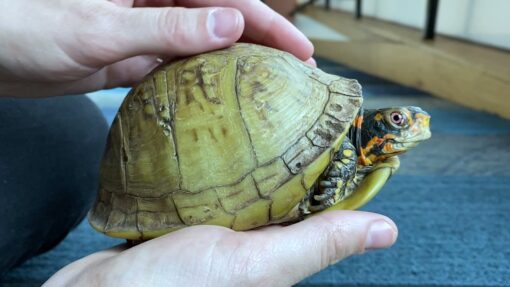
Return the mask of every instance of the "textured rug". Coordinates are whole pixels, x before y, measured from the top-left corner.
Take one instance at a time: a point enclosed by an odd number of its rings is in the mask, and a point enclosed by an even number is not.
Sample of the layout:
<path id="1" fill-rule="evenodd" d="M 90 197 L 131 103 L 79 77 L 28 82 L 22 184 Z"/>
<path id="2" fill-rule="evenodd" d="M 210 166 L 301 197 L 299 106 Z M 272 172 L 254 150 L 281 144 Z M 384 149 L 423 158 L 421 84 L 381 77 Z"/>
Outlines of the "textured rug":
<path id="1" fill-rule="evenodd" d="M 395 220 L 399 227 L 399 239 L 393 248 L 350 258 L 304 280 L 299 286 L 510 286 L 510 122 L 486 113 L 469 110 L 419 91 L 352 70 L 332 62 L 319 59 L 318 65 L 328 72 L 359 80 L 363 87 L 366 107 L 380 107 L 398 105 L 419 105 L 432 115 L 432 139 L 416 148 L 413 152 L 401 158 L 401 168 L 375 199 L 362 209 L 386 214 Z M 94 232 L 85 221 L 75 230 L 55 249 L 31 260 L 6 275 L 0 282 L 0 286 L 39 286 L 52 274 L 65 265 L 90 253 L 115 245 L 121 241 L 107 238 Z M 101 107 L 110 122 L 126 90 L 117 89 L 95 93 L 91 96 Z"/>

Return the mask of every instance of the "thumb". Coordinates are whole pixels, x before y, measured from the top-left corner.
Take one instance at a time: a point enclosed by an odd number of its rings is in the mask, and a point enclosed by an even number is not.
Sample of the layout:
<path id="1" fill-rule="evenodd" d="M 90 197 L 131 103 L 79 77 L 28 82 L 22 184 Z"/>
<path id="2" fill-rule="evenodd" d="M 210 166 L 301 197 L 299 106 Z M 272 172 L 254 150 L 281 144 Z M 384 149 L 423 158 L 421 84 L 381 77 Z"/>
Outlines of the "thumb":
<path id="1" fill-rule="evenodd" d="M 332 211 L 311 218 L 290 226 L 257 231 L 267 246 L 272 246 L 271 252 L 265 252 L 264 262 L 268 262 L 271 266 L 265 268 L 267 273 L 263 273 L 267 281 L 276 280 L 271 286 L 284 286 L 294 284 L 308 276 L 317 272 L 351 255 L 369 250 L 389 247 L 395 242 L 398 233 L 396 225 L 387 217 L 372 213 L 356 211 Z M 282 280 L 290 280 L 283 283 Z"/>
<path id="2" fill-rule="evenodd" d="M 114 28 L 115 36 L 108 39 L 113 42 L 115 53 L 108 53 L 118 59 L 111 59 L 113 62 L 139 55 L 155 54 L 166 56 L 185 56 L 226 47 L 237 41 L 241 36 L 244 29 L 244 20 L 242 15 L 238 10 L 230 8 L 133 8 L 117 7 Z"/>

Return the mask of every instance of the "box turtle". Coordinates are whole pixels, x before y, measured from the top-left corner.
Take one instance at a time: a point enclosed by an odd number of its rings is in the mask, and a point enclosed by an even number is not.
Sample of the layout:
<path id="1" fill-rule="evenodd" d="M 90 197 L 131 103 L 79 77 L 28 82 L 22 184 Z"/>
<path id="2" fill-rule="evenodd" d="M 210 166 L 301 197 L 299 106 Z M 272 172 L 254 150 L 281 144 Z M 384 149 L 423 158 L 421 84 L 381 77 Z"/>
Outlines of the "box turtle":
<path id="1" fill-rule="evenodd" d="M 430 136 L 428 114 L 416 106 L 370 110 L 362 110 L 361 86 L 356 81 L 329 74 L 303 63 L 286 52 L 251 44 L 237 44 L 229 48 L 187 58 L 159 68 L 129 92 L 113 122 L 101 167 L 100 184 L 97 200 L 89 214 L 89 220 L 93 228 L 110 236 L 136 240 L 147 240 L 190 225 L 203 224 L 221 225 L 236 230 L 246 230 L 269 224 L 295 221 L 325 209 L 355 209 L 370 200 L 380 189 L 399 164 L 396 156 Z"/>

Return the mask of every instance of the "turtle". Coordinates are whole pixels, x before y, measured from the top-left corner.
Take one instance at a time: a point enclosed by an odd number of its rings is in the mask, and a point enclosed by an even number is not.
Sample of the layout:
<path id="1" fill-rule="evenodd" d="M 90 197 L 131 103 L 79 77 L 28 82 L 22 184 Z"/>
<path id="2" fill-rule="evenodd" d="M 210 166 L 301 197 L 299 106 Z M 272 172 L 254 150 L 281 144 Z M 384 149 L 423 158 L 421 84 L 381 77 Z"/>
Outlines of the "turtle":
<path id="1" fill-rule="evenodd" d="M 290 224 L 317 213 L 332 209 L 356 209 L 371 199 L 400 165 L 397 155 L 430 137 L 429 114 L 417 107 L 401 107 L 369 110 L 362 108 L 361 86 L 357 81 L 330 74 L 302 62 L 287 52 L 259 45 L 239 43 L 227 48 L 193 56 L 164 65 L 151 73 L 128 93 L 112 123 L 100 170 L 100 180 L 97 199 L 88 215 L 89 222 L 94 229 L 107 235 L 135 241 L 145 241 L 188 226 L 200 224 L 218 225 L 241 231 L 272 224 Z"/>

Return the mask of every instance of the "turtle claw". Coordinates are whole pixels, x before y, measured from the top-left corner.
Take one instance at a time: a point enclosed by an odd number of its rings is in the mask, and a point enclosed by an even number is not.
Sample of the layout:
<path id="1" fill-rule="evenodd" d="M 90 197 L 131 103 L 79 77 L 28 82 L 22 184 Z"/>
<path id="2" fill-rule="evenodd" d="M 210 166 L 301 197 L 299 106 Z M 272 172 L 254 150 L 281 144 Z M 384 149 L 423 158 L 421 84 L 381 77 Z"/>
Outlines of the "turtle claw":
<path id="1" fill-rule="evenodd" d="M 310 201 L 308 207 L 311 212 L 316 212 L 321 211 L 336 204 L 344 198 L 347 191 L 351 190 L 352 181 L 356 173 L 356 167 L 357 157 L 355 149 L 351 142 L 346 139 L 339 150 L 335 154 L 333 160 L 320 179 L 317 183 Z"/>
<path id="2" fill-rule="evenodd" d="M 335 187 L 336 185 L 337 184 L 333 182 L 328 180 L 322 180 L 321 182 L 320 180 L 319 186 L 324 188 Z"/>
<path id="3" fill-rule="evenodd" d="M 330 201 L 325 201 L 318 205 L 310 205 L 308 208 L 309 211 L 313 213 L 318 212 L 324 210 L 329 207 L 333 205 L 334 204 Z"/>
<path id="4" fill-rule="evenodd" d="M 318 204 L 314 204 L 309 206 L 309 210 L 312 212 L 316 212 L 321 211 L 333 205 L 335 201 L 336 190 L 337 189 L 332 186 L 336 186 L 336 184 L 331 182 L 330 181 L 327 185 L 332 187 L 325 188 L 323 189 L 323 193 L 319 194 L 313 196 L 314 201 L 318 202 Z"/>
<path id="5" fill-rule="evenodd" d="M 330 177 L 329 180 L 321 180 L 319 183 L 319 189 L 322 190 L 322 193 L 314 195 L 313 197 L 315 201 L 322 202 L 329 200 L 335 201 L 334 200 L 335 195 L 338 191 L 338 186 L 340 182 L 342 185 L 342 179 L 337 177 Z"/>
<path id="6" fill-rule="evenodd" d="M 327 201 L 333 197 L 334 197 L 335 193 L 335 189 L 333 188 L 326 188 L 324 193 L 316 195 L 314 195 L 314 200 L 321 202 Z"/>
<path id="7" fill-rule="evenodd" d="M 309 206 L 308 209 L 310 213 L 313 213 L 321 211 L 325 209 L 326 208 L 321 206 L 323 205 L 311 205 L 313 206 Z"/>

